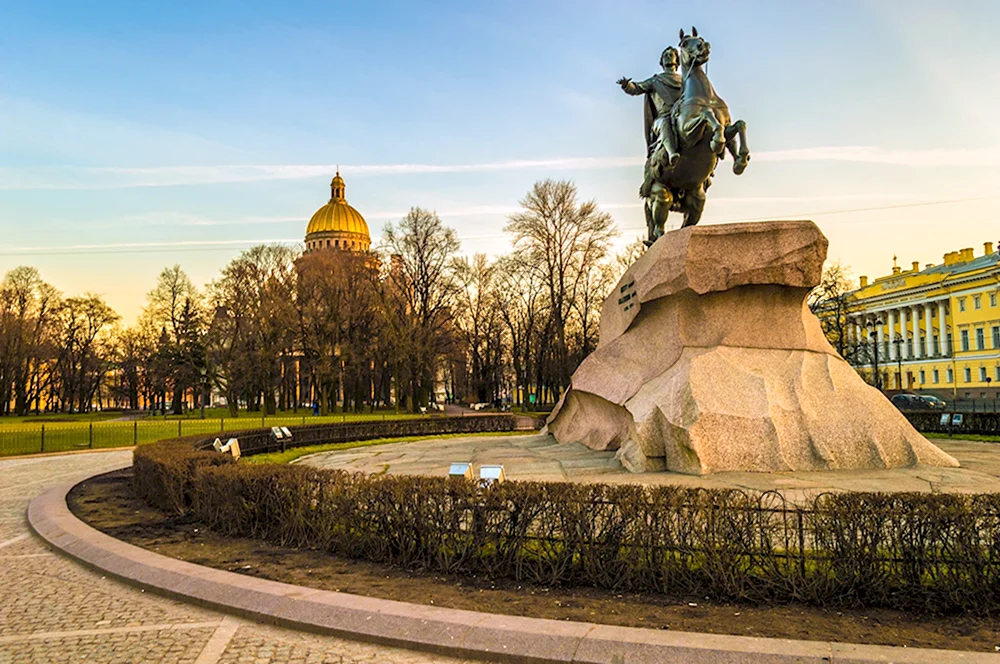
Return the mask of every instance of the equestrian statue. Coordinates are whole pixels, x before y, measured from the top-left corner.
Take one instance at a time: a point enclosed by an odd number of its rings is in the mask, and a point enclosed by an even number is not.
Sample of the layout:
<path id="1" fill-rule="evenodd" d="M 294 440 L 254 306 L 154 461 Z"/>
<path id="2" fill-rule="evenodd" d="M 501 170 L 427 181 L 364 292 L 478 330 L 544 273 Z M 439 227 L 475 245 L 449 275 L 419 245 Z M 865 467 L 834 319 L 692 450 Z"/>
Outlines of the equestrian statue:
<path id="1" fill-rule="evenodd" d="M 659 62 L 664 71 L 638 83 L 623 77 L 616 82 L 629 95 L 645 95 L 644 119 L 647 154 L 640 196 L 645 199 L 645 213 L 648 231 L 647 247 L 664 234 L 665 224 L 670 210 L 684 214 L 683 228 L 697 224 L 704 208 L 707 190 L 719 159 L 724 159 L 727 149 L 734 160 L 733 172 L 738 175 L 744 171 L 750 158 L 743 119 L 732 122 L 727 105 L 716 93 L 703 68 L 709 59 L 710 45 L 693 28 L 690 36 L 681 31 L 678 48 L 669 47 L 663 51 Z M 676 73 L 679 59 L 681 74 Z"/>

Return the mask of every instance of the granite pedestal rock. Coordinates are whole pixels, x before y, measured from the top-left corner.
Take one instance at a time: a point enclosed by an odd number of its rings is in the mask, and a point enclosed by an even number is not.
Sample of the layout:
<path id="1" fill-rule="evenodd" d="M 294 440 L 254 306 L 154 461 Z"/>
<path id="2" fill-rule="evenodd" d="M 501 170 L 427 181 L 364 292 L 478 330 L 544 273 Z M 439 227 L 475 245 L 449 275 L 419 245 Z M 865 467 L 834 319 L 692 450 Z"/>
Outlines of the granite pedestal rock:
<path id="1" fill-rule="evenodd" d="M 546 429 L 561 443 L 579 442 L 597 450 L 615 450 L 623 465 L 635 472 L 665 470 L 700 475 L 721 471 L 802 471 L 889 468 L 922 464 L 957 467 L 958 462 L 922 437 L 879 391 L 865 383 L 828 342 L 805 301 L 810 290 L 820 282 L 828 241 L 811 221 L 780 221 L 689 227 L 665 234 L 631 266 L 602 307 L 599 346 L 573 374 L 571 386 L 550 417 Z"/>

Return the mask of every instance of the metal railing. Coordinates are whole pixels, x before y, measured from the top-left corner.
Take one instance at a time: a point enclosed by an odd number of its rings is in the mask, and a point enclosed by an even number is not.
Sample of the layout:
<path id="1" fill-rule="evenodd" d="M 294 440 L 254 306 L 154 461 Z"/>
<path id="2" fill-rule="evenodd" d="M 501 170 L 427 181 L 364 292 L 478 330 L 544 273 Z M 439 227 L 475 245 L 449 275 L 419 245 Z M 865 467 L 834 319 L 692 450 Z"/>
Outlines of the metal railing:
<path id="1" fill-rule="evenodd" d="M 471 414 L 460 416 L 443 416 L 418 419 L 400 419 L 321 424 L 313 426 L 292 426 L 292 439 L 276 437 L 270 428 L 247 430 L 225 434 L 239 439 L 241 453 L 246 456 L 314 445 L 360 441 L 397 437 L 523 430 L 527 431 L 538 428 L 540 422 L 534 418 L 507 414 Z M 193 446 L 198 449 L 210 449 L 216 437 L 212 436 L 199 441 Z"/>
<path id="2" fill-rule="evenodd" d="M 16 423 L 6 424 L 0 419 L 0 456 L 6 456 L 63 451 L 125 447 L 170 438 L 197 435 L 227 436 L 233 431 L 245 431 L 256 426 L 269 431 L 273 426 L 302 427 L 312 424 L 348 424 L 356 422 L 406 421 L 440 419 L 440 415 L 409 415 L 401 417 L 393 413 L 376 413 L 367 414 L 342 414 L 323 416 L 280 416 L 197 419 L 141 419 L 126 421 Z"/>
<path id="3" fill-rule="evenodd" d="M 904 415 L 917 430 L 922 432 L 945 433 L 959 437 L 963 434 L 984 435 L 1000 435 L 1000 413 L 966 412 L 960 413 L 960 422 L 954 416 L 957 412 L 949 408 L 946 412 L 936 411 L 902 411 Z"/>

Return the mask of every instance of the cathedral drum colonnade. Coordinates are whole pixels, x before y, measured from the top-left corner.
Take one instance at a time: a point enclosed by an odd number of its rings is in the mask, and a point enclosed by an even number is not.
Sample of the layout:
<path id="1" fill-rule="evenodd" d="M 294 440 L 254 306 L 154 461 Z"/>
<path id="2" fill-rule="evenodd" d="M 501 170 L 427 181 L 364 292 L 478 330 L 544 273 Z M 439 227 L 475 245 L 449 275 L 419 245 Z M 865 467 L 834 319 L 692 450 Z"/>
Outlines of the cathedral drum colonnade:
<path id="1" fill-rule="evenodd" d="M 345 195 L 345 182 L 338 171 L 331 183 L 331 197 L 329 202 L 314 213 L 308 224 L 305 239 L 306 251 L 311 252 L 321 249 L 336 249 L 366 252 L 370 249 L 371 240 L 368 226 L 363 216 L 354 208 L 347 203 Z"/>

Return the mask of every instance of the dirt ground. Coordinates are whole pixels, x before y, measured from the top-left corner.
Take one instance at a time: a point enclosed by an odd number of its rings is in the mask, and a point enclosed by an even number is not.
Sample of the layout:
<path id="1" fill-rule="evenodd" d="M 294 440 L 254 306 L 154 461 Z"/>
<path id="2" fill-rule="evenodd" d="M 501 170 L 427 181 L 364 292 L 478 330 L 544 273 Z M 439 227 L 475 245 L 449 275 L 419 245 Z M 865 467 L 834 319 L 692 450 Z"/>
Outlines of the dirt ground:
<path id="1" fill-rule="evenodd" d="M 254 539 L 222 537 L 189 518 L 169 516 L 146 506 L 130 493 L 131 469 L 92 479 L 72 489 L 68 505 L 79 518 L 107 534 L 161 554 L 223 570 L 305 586 L 409 602 L 496 613 L 627 626 L 765 637 L 983 651 L 1000 650 L 1000 619 L 963 616 L 936 616 L 879 609 L 868 610 L 830 609 L 791 604 L 766 606 L 720 603 L 708 598 L 651 594 L 619 594 L 595 588 L 544 587 L 504 580 L 440 575 L 335 557 L 322 551 L 282 548 Z"/>

